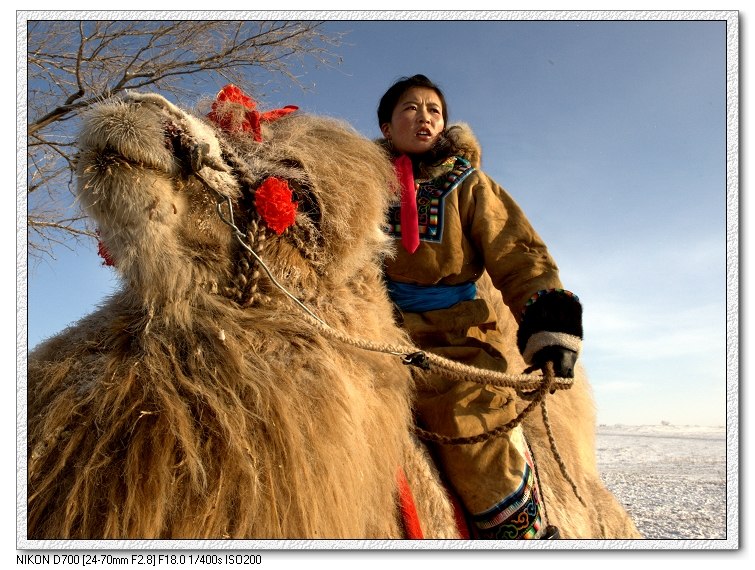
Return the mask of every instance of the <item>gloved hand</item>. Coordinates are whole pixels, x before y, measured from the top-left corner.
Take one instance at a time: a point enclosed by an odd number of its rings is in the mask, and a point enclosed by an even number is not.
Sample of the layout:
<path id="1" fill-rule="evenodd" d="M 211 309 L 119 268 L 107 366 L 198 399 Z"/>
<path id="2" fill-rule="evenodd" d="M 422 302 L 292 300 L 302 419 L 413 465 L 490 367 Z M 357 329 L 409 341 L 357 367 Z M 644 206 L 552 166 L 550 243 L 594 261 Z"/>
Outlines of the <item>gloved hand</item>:
<path id="1" fill-rule="evenodd" d="M 574 378 L 574 370 L 578 354 L 575 351 L 559 346 L 554 345 L 545 347 L 536 352 L 532 358 L 532 365 L 524 372 L 529 372 L 540 369 L 544 370 L 547 362 L 552 362 L 554 366 L 554 372 L 556 377 L 569 378 Z"/>

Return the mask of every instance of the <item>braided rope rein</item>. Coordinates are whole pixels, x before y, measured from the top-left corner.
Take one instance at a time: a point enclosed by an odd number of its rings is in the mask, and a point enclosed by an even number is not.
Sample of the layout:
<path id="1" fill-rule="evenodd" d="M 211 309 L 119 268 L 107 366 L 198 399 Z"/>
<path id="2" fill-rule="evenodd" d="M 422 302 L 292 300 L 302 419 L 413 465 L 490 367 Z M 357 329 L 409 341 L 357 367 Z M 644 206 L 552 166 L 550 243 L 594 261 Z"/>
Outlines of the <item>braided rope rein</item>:
<path id="1" fill-rule="evenodd" d="M 519 391 L 530 392 L 534 390 L 540 390 L 546 381 L 544 376 L 532 374 L 513 374 L 484 369 L 460 363 L 430 352 L 424 352 L 415 346 L 380 343 L 352 336 L 332 328 L 309 310 L 305 310 L 305 318 L 327 336 L 341 342 L 364 350 L 388 354 L 401 357 L 404 364 L 411 365 L 427 370 L 432 366 L 443 371 L 444 377 L 454 380 L 471 382 L 479 384 L 514 388 Z M 573 386 L 574 379 L 553 376 L 549 382 L 546 391 L 568 389 Z"/>
<path id="2" fill-rule="evenodd" d="M 480 443 L 509 432 L 520 424 L 527 415 L 539 404 L 544 401 L 545 396 L 548 392 L 555 378 L 553 371 L 552 363 L 547 363 L 546 370 L 543 380 L 534 397 L 522 411 L 517 416 L 507 423 L 487 431 L 474 436 L 468 436 L 456 437 L 446 436 L 415 427 L 415 431 L 420 438 L 424 439 L 445 445 L 464 445 Z"/>
<path id="3" fill-rule="evenodd" d="M 579 492 L 575 482 L 569 473 L 566 465 L 557 447 L 554 435 L 552 431 L 547 409 L 544 398 L 541 402 L 541 409 L 543 421 L 548 436 L 550 448 L 558 465 L 563 477 L 570 485 L 576 497 L 584 507 L 588 506 Z M 552 367 L 552 363 L 547 363 L 547 367 Z"/>

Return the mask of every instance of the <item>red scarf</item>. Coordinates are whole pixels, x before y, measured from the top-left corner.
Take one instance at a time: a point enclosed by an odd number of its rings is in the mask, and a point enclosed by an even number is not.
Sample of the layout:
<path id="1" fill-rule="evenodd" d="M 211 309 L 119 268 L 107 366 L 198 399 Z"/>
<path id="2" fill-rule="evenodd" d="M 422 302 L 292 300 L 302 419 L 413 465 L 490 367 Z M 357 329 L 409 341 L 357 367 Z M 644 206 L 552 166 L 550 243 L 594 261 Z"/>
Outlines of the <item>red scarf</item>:
<path id="1" fill-rule="evenodd" d="M 394 165 L 401 187 L 401 200 L 400 219 L 402 239 L 402 243 L 405 249 L 410 253 L 414 253 L 419 245 L 419 232 L 415 182 L 413 172 L 413 166 L 410 158 L 407 155 L 403 154 L 394 160 Z"/>

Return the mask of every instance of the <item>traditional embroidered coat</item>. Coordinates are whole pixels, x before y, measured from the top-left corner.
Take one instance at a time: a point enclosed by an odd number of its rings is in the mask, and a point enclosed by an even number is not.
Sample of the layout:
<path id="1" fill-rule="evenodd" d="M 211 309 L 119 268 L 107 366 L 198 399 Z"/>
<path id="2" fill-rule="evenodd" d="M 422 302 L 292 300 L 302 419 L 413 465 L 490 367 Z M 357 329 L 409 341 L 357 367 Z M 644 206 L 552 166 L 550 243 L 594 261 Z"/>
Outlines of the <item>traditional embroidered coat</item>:
<path id="1" fill-rule="evenodd" d="M 385 275 L 391 281 L 421 285 L 457 285 L 476 281 L 486 269 L 520 324 L 519 347 L 524 350 L 531 336 L 543 330 L 554 330 L 581 337 L 581 311 L 575 298 L 563 292 L 556 264 L 520 207 L 501 186 L 480 170 L 480 147 L 470 129 L 462 124 L 447 129 L 448 155 L 430 164 L 415 164 L 420 238 L 419 248 L 411 255 L 398 243 L 395 257 L 385 261 Z M 542 533 L 543 521 L 531 459 L 520 428 L 503 437 L 466 445 L 438 445 L 436 451 L 448 480 L 469 513 L 476 535 L 483 538 L 532 538 Z M 402 324 L 419 347 L 463 363 L 504 372 L 508 367 L 500 348 L 502 338 L 496 327 L 495 312 L 486 300 L 480 298 L 464 300 L 446 309 L 401 313 Z M 452 381 L 436 374 L 418 382 L 416 409 L 418 424 L 438 434 L 454 438 L 475 436 L 507 423 L 516 416 L 514 390 Z M 558 310 L 542 312 L 528 309 L 526 317 L 521 316 L 526 306 L 542 308 L 547 305 L 538 299 L 539 290 L 556 294 L 540 296 L 558 300 Z M 399 240 L 401 235 L 399 206 L 391 210 L 388 231 Z"/>
<path id="2" fill-rule="evenodd" d="M 437 165 L 423 165 L 417 177 L 420 247 L 411 255 L 398 244 L 396 257 L 386 263 L 386 275 L 392 280 L 423 285 L 445 284 L 453 285 L 475 281 L 487 270 L 506 303 L 518 317 L 528 300 L 536 291 L 562 287 L 557 267 L 541 238 L 533 228 L 522 210 L 504 189 L 480 169 L 480 144 L 466 125 L 457 125 L 448 129 L 451 155 Z M 397 206 L 392 210 L 389 232 L 397 238 L 401 236 Z"/>

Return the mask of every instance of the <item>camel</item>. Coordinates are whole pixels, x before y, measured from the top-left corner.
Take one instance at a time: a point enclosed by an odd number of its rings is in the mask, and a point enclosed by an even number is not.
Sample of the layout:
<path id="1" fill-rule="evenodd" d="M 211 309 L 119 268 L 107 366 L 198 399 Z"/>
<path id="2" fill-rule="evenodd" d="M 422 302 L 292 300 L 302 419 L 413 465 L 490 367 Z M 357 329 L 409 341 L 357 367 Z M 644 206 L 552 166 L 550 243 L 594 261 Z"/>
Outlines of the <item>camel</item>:
<path id="1" fill-rule="evenodd" d="M 414 378 L 423 372 L 386 348 L 411 344 L 397 324 L 381 276 L 382 260 L 393 248 L 382 229 L 387 207 L 396 194 L 396 177 L 384 152 L 343 122 L 290 109 L 260 114 L 249 98 L 217 99 L 210 114 L 185 111 L 156 94 L 132 93 L 100 103 L 86 115 L 80 137 L 77 170 L 80 203 L 99 228 L 102 255 L 119 273 L 123 286 L 89 315 L 38 346 L 28 357 L 28 480 L 27 531 L 29 539 L 334 539 L 458 538 L 465 535 L 456 504 L 426 446 L 414 434 L 411 408 Z M 628 514 L 601 484 L 595 463 L 593 402 L 582 370 L 572 388 L 549 397 L 550 423 L 583 505 L 554 460 L 542 420 L 530 413 L 524 427 L 538 462 L 549 518 L 566 538 L 639 538 Z M 500 302 L 500 322 L 511 336 L 510 311 Z M 508 355 L 519 366 L 513 340 Z"/>

